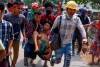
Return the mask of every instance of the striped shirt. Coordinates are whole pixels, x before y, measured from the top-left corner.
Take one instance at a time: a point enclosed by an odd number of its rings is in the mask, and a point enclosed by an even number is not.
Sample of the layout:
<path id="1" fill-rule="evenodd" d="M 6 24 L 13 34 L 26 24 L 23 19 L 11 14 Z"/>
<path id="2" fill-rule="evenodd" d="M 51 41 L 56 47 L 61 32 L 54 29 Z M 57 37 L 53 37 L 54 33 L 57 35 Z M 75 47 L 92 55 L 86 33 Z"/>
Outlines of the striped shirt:
<path id="1" fill-rule="evenodd" d="M 75 15 L 74 14 L 72 18 L 68 20 L 66 17 L 66 14 L 63 14 L 62 16 L 60 28 L 60 32 L 61 42 L 62 47 L 64 47 L 66 43 L 67 44 L 72 43 L 73 34 L 76 27 L 78 27 L 78 29 L 80 30 L 80 34 L 81 33 L 83 38 L 86 38 L 86 33 L 82 24 L 79 18 L 80 17 L 78 17 Z M 59 24 L 60 20 L 60 16 L 58 16 L 55 21 L 51 30 L 51 31 L 56 28 Z"/>
<path id="2" fill-rule="evenodd" d="M 0 22 L 0 39 L 1 39 L 3 44 L 5 44 L 5 41 L 12 40 L 14 39 L 13 30 L 12 24 L 11 23 L 4 20 L 3 19 L 1 24 Z"/>

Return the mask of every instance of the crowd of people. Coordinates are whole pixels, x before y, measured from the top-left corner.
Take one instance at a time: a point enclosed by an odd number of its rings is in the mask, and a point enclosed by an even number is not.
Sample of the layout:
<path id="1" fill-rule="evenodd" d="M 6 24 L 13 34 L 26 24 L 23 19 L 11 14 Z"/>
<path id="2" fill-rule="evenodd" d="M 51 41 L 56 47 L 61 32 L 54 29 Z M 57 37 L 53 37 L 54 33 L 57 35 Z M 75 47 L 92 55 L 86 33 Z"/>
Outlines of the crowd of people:
<path id="1" fill-rule="evenodd" d="M 62 67 L 69 67 L 70 65 L 71 60 L 71 56 L 78 55 L 80 55 L 81 51 L 85 54 L 87 50 L 88 46 L 90 46 L 90 51 L 88 52 L 92 55 L 92 59 L 90 63 L 88 64 L 100 64 L 100 15 L 98 12 L 98 20 L 91 22 L 91 18 L 90 13 L 92 12 L 87 10 L 84 8 L 80 8 L 79 10 L 78 4 L 74 1 L 70 1 L 66 3 L 65 7 L 66 9 L 64 10 L 61 5 L 63 4 L 59 3 L 58 3 L 55 10 L 54 11 L 54 7 L 53 3 L 49 2 L 47 2 L 42 6 L 41 6 L 36 2 L 31 3 L 31 6 L 27 7 L 21 2 L 17 2 L 4 4 L 5 3 L 0 2 L 0 67 L 16 67 L 17 59 L 18 61 L 19 52 L 20 48 L 19 50 L 21 35 L 22 32 L 23 39 L 22 46 L 24 50 L 24 65 L 28 67 L 29 63 L 33 66 L 34 65 L 35 65 L 34 61 L 38 55 L 42 60 L 44 60 L 45 61 L 43 67 L 48 67 L 47 62 L 49 61 L 51 65 L 52 66 L 61 62 L 63 54 L 64 56 L 64 63 Z M 89 45 L 88 40 L 88 35 L 91 28 L 95 29 L 95 31 L 92 45 Z M 77 39 L 78 50 L 79 51 L 75 52 L 75 43 Z M 13 55 L 13 58 L 11 64 L 9 61 L 9 57 L 11 57 L 12 53 Z M 98 57 L 98 61 L 96 63 L 94 60 L 95 57 Z M 58 41 L 56 40 L 59 40 L 59 43 L 61 45 L 56 44 Z M 56 34 L 60 37 L 55 37 L 57 36 L 54 34 Z M 29 59 L 28 61 L 29 57 L 31 59 L 28 63 Z M 12 52 L 11 50 L 13 48 L 13 54 Z M 55 40 L 55 43 L 52 43 L 54 42 L 53 39 Z M 54 51 L 54 54 L 51 53 Z M 59 48 L 57 47 L 58 45 L 59 47 Z"/>

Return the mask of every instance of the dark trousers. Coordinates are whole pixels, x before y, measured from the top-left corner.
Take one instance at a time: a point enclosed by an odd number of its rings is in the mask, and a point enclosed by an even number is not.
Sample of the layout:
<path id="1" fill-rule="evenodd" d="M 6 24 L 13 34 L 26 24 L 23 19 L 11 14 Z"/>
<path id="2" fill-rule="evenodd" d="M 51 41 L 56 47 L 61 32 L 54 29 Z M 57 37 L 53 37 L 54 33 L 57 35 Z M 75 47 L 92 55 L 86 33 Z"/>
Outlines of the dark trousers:
<path id="1" fill-rule="evenodd" d="M 77 53 L 79 54 L 81 52 L 82 46 L 82 37 L 80 32 L 74 32 L 73 38 L 72 41 L 72 52 L 75 53 L 75 42 L 77 38 L 78 45 L 78 49 Z"/>
<path id="2" fill-rule="evenodd" d="M 0 67 L 9 67 L 8 62 L 7 60 L 4 60 L 0 62 Z"/>
<path id="3" fill-rule="evenodd" d="M 27 43 L 24 49 L 24 57 L 30 58 L 34 60 L 34 58 L 35 60 L 38 53 L 33 51 L 35 50 L 35 45 L 33 44 Z"/>

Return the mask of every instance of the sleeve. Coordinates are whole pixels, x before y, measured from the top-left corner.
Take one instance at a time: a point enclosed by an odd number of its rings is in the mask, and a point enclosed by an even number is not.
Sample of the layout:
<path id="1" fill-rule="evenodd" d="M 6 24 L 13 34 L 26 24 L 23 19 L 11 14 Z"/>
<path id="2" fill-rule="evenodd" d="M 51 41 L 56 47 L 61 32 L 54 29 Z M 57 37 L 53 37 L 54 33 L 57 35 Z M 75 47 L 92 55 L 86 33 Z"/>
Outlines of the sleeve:
<path id="1" fill-rule="evenodd" d="M 4 50 L 5 49 L 3 45 L 1 39 L 0 41 L 0 50 Z"/>
<path id="2" fill-rule="evenodd" d="M 13 40 L 14 38 L 14 33 L 12 24 L 10 22 L 10 26 L 9 35 L 9 40 Z"/>
<path id="3" fill-rule="evenodd" d="M 3 16 L 3 19 L 7 21 L 7 15 L 5 13 Z"/>
<path id="4" fill-rule="evenodd" d="M 79 18 L 78 17 L 77 25 L 78 29 L 79 29 L 82 36 L 83 41 L 86 41 L 87 43 L 86 33 L 84 28 Z"/>
<path id="5" fill-rule="evenodd" d="M 43 28 L 41 24 L 39 24 L 37 30 L 37 32 L 43 32 Z"/>
<path id="6" fill-rule="evenodd" d="M 25 32 L 26 29 L 25 28 L 26 19 L 24 17 L 23 20 L 21 24 L 21 32 Z"/>
<path id="7" fill-rule="evenodd" d="M 60 20 L 60 16 L 58 16 L 55 20 L 51 29 L 52 32 L 59 24 Z"/>

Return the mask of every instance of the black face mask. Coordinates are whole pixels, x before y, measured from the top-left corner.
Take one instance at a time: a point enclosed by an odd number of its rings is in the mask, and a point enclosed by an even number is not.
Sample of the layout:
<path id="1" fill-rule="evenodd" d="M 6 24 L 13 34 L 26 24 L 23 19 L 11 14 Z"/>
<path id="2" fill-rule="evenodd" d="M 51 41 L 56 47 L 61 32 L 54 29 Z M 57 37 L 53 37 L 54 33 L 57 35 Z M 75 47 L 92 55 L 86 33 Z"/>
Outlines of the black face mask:
<path id="1" fill-rule="evenodd" d="M 51 14 L 52 12 L 52 10 L 46 10 L 46 14 Z"/>

